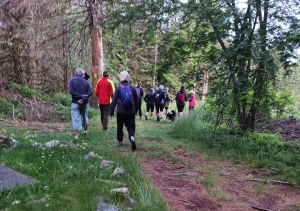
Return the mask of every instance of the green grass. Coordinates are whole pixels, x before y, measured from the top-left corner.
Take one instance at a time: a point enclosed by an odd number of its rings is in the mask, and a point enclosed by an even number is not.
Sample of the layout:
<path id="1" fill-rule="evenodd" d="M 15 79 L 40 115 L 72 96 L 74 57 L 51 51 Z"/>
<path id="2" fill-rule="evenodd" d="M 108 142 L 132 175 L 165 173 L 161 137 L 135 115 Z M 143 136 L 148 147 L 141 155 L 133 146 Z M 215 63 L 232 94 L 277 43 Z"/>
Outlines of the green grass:
<path id="1" fill-rule="evenodd" d="M 171 136 L 176 139 L 189 144 L 190 148 L 200 149 L 208 155 L 219 158 L 229 159 L 237 163 L 245 161 L 254 167 L 262 167 L 271 169 L 271 174 L 274 179 L 286 181 L 300 188 L 300 155 L 300 145 L 298 141 L 292 142 L 286 142 L 280 139 L 278 136 L 270 134 L 244 133 L 237 131 L 232 131 L 225 128 L 221 128 L 214 135 L 200 112 L 196 118 L 191 115 L 182 119 L 174 124 L 170 133 Z"/>
<path id="2" fill-rule="evenodd" d="M 135 201 L 135 205 L 134 210 L 142 210 L 146 211 L 153 210 L 168 210 L 167 206 L 158 192 L 147 177 L 141 173 L 139 162 L 139 154 L 130 152 L 130 146 L 129 141 L 125 141 L 125 148 L 116 148 L 116 131 L 112 128 L 115 123 L 115 119 L 109 121 L 112 129 L 109 133 L 104 133 L 100 129 L 99 117 L 91 121 L 88 137 L 80 136 L 79 140 L 76 144 L 76 149 L 68 147 L 55 147 L 51 148 L 41 147 L 32 147 L 31 143 L 36 142 L 45 143 L 52 140 L 64 140 L 73 142 L 73 135 L 69 125 L 61 132 L 53 132 L 58 126 L 48 125 L 44 128 L 39 126 L 37 130 L 31 130 L 27 128 L 7 128 L 0 133 L 11 136 L 21 144 L 16 148 L 0 149 L 0 162 L 9 167 L 39 181 L 39 184 L 29 185 L 22 188 L 15 188 L 11 192 L 6 190 L 1 193 L 0 202 L 0 210 L 76 210 L 80 211 L 85 210 L 95 210 L 97 206 L 96 196 L 104 196 L 105 202 L 113 204 L 123 210 L 127 209 L 126 208 L 124 196 L 117 194 L 110 194 L 110 190 L 121 186 L 103 183 L 101 180 L 112 180 L 121 182 L 126 184 L 129 189 L 130 195 Z M 128 173 L 129 177 L 123 178 L 112 178 L 111 175 L 116 166 L 122 168 Z M 112 168 L 104 169 L 99 167 L 103 159 L 115 161 L 115 163 Z M 86 159 L 83 157 L 91 151 L 98 154 L 98 157 Z M 34 200 L 37 200 L 42 198 L 46 199 L 46 202 L 38 203 L 30 203 Z M 0 126 L 5 126 L 2 122 Z"/>

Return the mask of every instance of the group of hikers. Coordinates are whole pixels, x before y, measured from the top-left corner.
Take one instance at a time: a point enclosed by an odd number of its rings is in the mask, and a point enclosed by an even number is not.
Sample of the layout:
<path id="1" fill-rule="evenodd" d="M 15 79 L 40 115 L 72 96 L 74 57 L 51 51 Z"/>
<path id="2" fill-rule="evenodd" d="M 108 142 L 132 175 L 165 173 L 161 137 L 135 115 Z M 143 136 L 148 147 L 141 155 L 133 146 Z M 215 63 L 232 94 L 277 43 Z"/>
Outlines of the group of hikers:
<path id="1" fill-rule="evenodd" d="M 110 75 L 107 71 L 103 71 L 103 76 L 97 83 L 95 90 L 95 94 L 98 98 L 98 104 L 100 109 L 100 113 L 102 128 L 105 132 L 109 131 L 108 127 L 109 115 L 112 119 L 116 111 L 117 131 L 117 146 L 124 146 L 123 141 L 124 135 L 123 130 L 124 124 L 127 129 L 129 141 L 130 141 L 132 151 L 136 150 L 136 145 L 134 136 L 136 126 L 135 121 L 137 114 L 141 120 L 142 118 L 142 102 L 146 101 L 146 108 L 145 119 L 152 118 L 154 109 L 156 109 L 156 118 L 159 122 L 163 117 L 163 113 L 167 114 L 170 104 L 173 100 L 170 95 L 168 88 L 161 85 L 155 91 L 152 87 L 144 97 L 144 90 L 142 87 L 142 82 L 138 82 L 136 87 L 130 84 L 129 81 L 130 75 L 126 70 L 119 73 L 120 84 L 115 88 L 113 81 L 110 79 Z M 78 132 L 84 128 L 83 134 L 87 135 L 89 99 L 93 92 L 90 85 L 87 80 L 91 77 L 81 68 L 77 68 L 75 77 L 72 78 L 69 83 L 69 92 L 72 96 L 71 112 L 72 124 L 72 128 L 74 132 L 74 139 L 78 139 Z M 189 111 L 193 111 L 196 104 L 195 92 L 191 91 L 190 92 L 189 98 L 184 86 L 181 86 L 180 90 L 176 94 L 175 99 L 179 117 L 183 115 L 183 112 L 187 102 L 189 102 Z M 148 116 L 150 112 L 150 118 Z"/>

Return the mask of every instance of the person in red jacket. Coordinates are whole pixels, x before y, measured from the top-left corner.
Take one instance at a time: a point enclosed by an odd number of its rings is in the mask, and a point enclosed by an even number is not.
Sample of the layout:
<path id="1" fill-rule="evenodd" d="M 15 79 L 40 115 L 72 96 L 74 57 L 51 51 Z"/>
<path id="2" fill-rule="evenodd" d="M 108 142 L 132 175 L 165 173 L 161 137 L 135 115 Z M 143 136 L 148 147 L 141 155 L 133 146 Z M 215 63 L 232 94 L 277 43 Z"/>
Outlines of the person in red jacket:
<path id="1" fill-rule="evenodd" d="M 108 131 L 108 124 L 109 116 L 110 104 L 114 94 L 115 88 L 112 80 L 109 79 L 109 73 L 106 71 L 104 71 L 103 74 L 103 78 L 98 81 L 97 83 L 95 92 L 97 97 L 98 97 L 98 101 L 100 110 L 100 114 L 101 118 L 102 128 L 104 131 Z"/>

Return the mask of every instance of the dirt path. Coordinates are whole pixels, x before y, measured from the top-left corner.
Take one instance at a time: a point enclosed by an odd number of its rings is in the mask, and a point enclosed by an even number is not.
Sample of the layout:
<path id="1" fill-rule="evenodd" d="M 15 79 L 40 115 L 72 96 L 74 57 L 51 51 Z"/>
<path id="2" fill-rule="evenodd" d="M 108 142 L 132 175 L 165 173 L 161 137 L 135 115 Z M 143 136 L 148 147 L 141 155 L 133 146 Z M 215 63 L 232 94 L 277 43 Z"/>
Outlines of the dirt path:
<path id="1" fill-rule="evenodd" d="M 263 179 L 268 179 L 269 172 L 265 169 L 252 169 L 242 165 L 237 165 L 227 161 L 212 161 L 208 160 L 204 157 L 178 150 L 171 153 L 177 158 L 175 163 L 174 159 L 164 158 L 145 158 L 142 163 L 143 172 L 150 177 L 172 210 L 177 211 L 206 211 L 210 210 L 227 211 L 248 211 L 256 210 L 275 211 L 284 210 L 288 211 L 293 210 L 300 210 L 299 206 L 300 198 L 300 190 L 299 190 L 288 185 L 259 183 L 254 181 L 243 180 L 238 178 L 252 179 L 256 178 Z"/>

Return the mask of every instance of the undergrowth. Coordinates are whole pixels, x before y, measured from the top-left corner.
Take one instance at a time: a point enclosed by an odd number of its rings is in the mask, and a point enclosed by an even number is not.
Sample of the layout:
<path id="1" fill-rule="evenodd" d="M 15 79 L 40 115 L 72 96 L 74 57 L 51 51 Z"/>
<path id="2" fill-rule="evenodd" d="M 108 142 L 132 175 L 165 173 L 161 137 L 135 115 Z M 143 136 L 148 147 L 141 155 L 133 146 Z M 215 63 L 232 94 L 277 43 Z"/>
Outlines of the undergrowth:
<path id="1" fill-rule="evenodd" d="M 202 112 L 195 111 L 194 115 L 190 115 L 181 119 L 175 123 L 172 127 L 170 135 L 175 138 L 180 138 L 180 140 L 198 145 L 214 152 L 216 156 L 221 156 L 227 159 L 231 159 L 235 161 L 245 160 L 251 163 L 256 167 L 260 167 L 269 168 L 273 177 L 279 180 L 286 181 L 300 188 L 300 165 L 299 167 L 300 159 L 300 146 L 299 142 L 291 142 L 293 141 L 286 142 L 276 135 L 236 131 L 234 132 L 231 130 L 226 128 L 222 128 L 214 132 L 212 128 L 210 128 L 208 123 L 204 120 L 204 116 Z"/>

